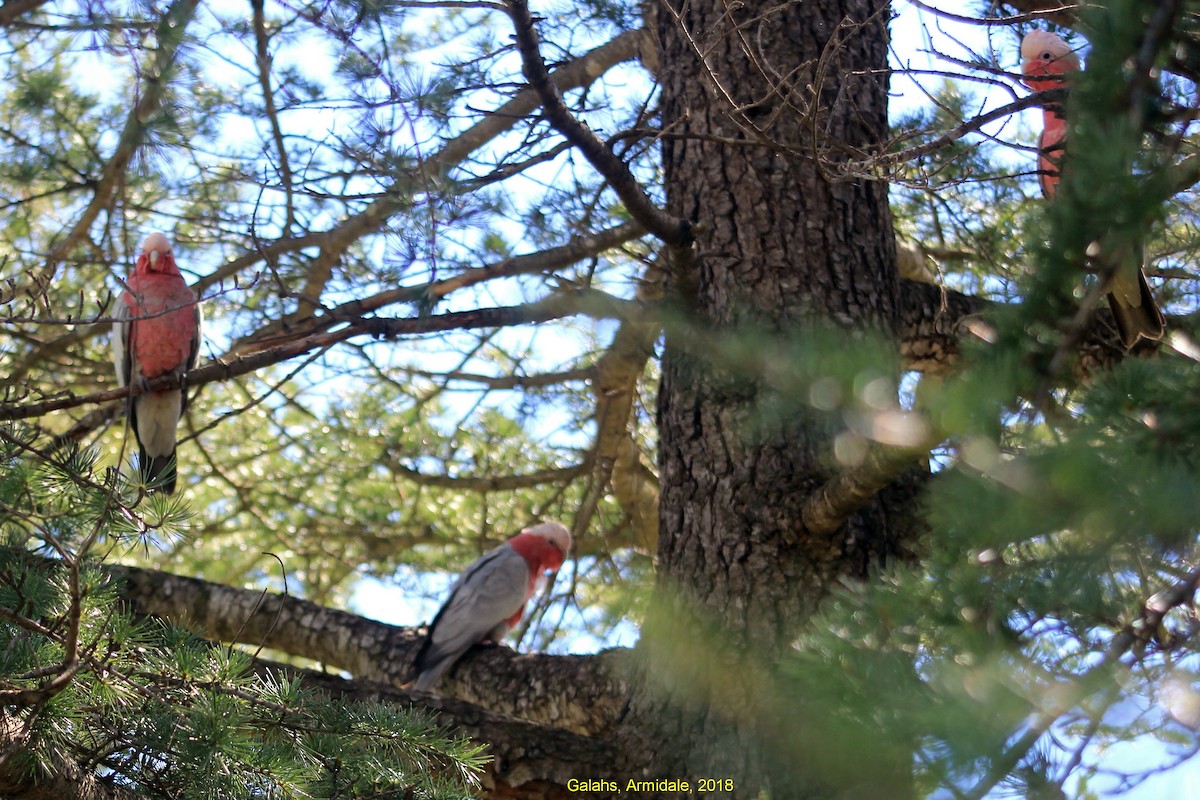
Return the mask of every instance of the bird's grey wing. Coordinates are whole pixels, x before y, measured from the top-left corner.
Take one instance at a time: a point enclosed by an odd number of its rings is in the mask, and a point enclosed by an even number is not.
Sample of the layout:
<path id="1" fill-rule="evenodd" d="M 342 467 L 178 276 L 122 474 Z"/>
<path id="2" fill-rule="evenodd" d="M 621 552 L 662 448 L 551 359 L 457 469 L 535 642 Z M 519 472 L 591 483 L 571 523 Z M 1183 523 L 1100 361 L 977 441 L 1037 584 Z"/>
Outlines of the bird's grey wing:
<path id="1" fill-rule="evenodd" d="M 198 300 L 194 306 L 194 314 L 195 332 L 189 344 L 189 352 L 186 360 L 184 381 L 181 388 L 182 394 L 182 404 L 181 413 L 186 412 L 189 402 L 189 394 L 186 376 L 186 372 L 196 368 L 198 364 L 203 337 L 204 315 L 200 304 Z"/>
<path id="2" fill-rule="evenodd" d="M 129 341 L 132 325 L 130 318 L 130 309 L 123 297 L 117 297 L 113 314 L 112 345 L 113 362 L 119 387 L 123 388 L 129 385 L 131 377 L 131 362 Z"/>
<path id="3" fill-rule="evenodd" d="M 190 348 L 187 363 L 187 369 L 194 369 L 198 365 L 203 337 L 204 317 L 200 303 L 197 301 L 194 307 L 195 333 L 190 344 Z"/>
<path id="4" fill-rule="evenodd" d="M 524 559 L 509 546 L 503 545 L 486 554 L 469 567 L 456 584 L 449 598 L 432 623 L 426 643 L 417 657 L 416 668 L 420 672 L 448 659 L 453 660 L 496 629 L 499 624 L 513 615 L 523 605 L 528 581 L 528 567 Z"/>

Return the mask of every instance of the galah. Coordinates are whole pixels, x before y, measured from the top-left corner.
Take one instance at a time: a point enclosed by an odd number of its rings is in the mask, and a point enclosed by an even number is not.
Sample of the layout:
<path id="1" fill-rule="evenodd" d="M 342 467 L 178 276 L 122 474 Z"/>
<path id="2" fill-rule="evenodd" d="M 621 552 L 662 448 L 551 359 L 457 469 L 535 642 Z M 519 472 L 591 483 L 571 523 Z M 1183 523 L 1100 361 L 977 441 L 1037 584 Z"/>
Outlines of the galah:
<path id="1" fill-rule="evenodd" d="M 1117 268 L 1110 280 L 1108 302 L 1124 345 L 1128 350 L 1141 338 L 1160 340 L 1164 333 L 1165 321 L 1155 302 L 1140 263 L 1133 270 L 1123 266 Z M 1041 91 L 1066 87 L 1069 77 L 1080 70 L 1080 60 L 1063 39 L 1049 31 L 1033 30 L 1026 34 L 1021 43 L 1024 82 L 1034 90 Z M 1050 200 L 1055 196 L 1067 133 L 1067 121 L 1061 106 L 1057 104 L 1043 107 L 1043 129 L 1039 137 L 1039 179 L 1044 196 Z"/>
<path id="2" fill-rule="evenodd" d="M 114 364 L 119 386 L 137 385 L 140 391 L 128 405 L 128 421 L 139 445 L 139 464 L 144 481 L 155 484 L 169 495 L 176 487 L 176 429 L 187 404 L 186 390 L 181 388 L 147 391 L 147 381 L 169 374 L 182 376 L 196 365 L 200 349 L 202 317 L 196 295 L 184 280 L 176 263 L 171 244 L 165 235 L 156 232 L 147 236 L 133 271 L 126 283 L 127 289 L 116 304 L 112 340 Z"/>
<path id="3" fill-rule="evenodd" d="M 503 544 L 486 553 L 469 566 L 456 582 L 448 598 L 437 614 L 415 659 L 416 689 L 427 692 L 472 646 L 484 641 L 499 642 L 519 621 L 543 574 L 560 568 L 571 547 L 571 535 L 567 528 L 558 523 L 546 522 L 526 528 Z"/>

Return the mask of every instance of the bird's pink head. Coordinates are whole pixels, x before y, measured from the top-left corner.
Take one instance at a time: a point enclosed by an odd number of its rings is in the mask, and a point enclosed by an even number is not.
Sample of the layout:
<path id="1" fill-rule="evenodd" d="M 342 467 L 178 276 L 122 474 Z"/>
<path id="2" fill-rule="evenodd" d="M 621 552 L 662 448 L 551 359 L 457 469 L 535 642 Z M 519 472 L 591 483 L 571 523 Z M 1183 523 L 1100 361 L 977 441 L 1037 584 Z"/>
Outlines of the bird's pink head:
<path id="1" fill-rule="evenodd" d="M 1036 91 L 1043 91 L 1064 86 L 1064 76 L 1076 72 L 1081 68 L 1078 57 L 1068 44 L 1059 36 L 1044 30 L 1033 30 L 1025 35 L 1021 44 L 1022 67 L 1025 83 Z"/>
<path id="2" fill-rule="evenodd" d="M 572 543 L 572 537 L 568 529 L 561 524 L 554 522 L 544 522 L 522 530 L 521 534 L 536 536 L 545 540 L 558 549 L 564 559 L 570 551 Z"/>
<path id="3" fill-rule="evenodd" d="M 155 232 L 147 236 L 142 245 L 142 252 L 137 261 L 135 271 L 140 274 L 149 273 L 180 274 L 174 258 L 172 246 L 169 239 L 163 233 Z"/>

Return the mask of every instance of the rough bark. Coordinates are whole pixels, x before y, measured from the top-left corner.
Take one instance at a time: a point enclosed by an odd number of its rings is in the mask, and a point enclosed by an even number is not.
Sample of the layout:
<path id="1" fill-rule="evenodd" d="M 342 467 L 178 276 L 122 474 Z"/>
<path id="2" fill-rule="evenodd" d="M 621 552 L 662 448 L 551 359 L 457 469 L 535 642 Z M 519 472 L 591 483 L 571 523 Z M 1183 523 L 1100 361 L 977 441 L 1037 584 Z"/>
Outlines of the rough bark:
<path id="1" fill-rule="evenodd" d="M 120 593 L 138 612 L 168 619 L 212 640 L 262 646 L 310 659 L 350 673 L 353 677 L 399 688 L 411 681 L 411 667 L 424 631 L 393 626 L 284 595 L 236 588 L 153 570 L 113 566 L 108 572 L 126 584 Z M 627 651 L 611 650 L 592 656 L 553 656 L 517 653 L 506 646 L 476 648 L 439 683 L 439 694 L 479 705 L 489 711 L 587 735 L 606 735 L 619 720 L 627 690 L 623 678 Z"/>
<path id="2" fill-rule="evenodd" d="M 678 333 L 668 332 L 659 402 L 661 499 L 658 591 L 661 616 L 642 627 L 648 679 L 638 684 L 629 733 L 654 753 L 652 774 L 731 777 L 738 796 L 827 797 L 879 788 L 878 796 L 904 797 L 909 764 L 906 746 L 878 749 L 854 781 L 804 761 L 803 743 L 820 723 L 784 693 L 772 690 L 772 665 L 838 578 L 865 578 L 897 553 L 913 534 L 913 479 L 900 479 L 866 499 L 832 538 L 806 536 L 803 512 L 808 498 L 832 473 L 827 441 L 832 430 L 759 384 L 731 377 L 690 353 Z M 770 334 L 822 318 L 845 326 L 850 341 L 863 329 L 894 336 L 900 323 L 899 286 L 886 184 L 875 181 L 834 181 L 825 166 L 882 141 L 886 134 L 886 6 L 871 0 L 738 8 L 716 0 L 693 0 L 658 13 L 664 126 L 675 134 L 662 144 L 669 213 L 696 223 L 695 270 L 674 262 L 670 288 L 693 324 L 732 336 Z M 810 158 L 786 158 L 770 147 L 731 147 L 721 143 L 746 136 L 803 148 Z"/>

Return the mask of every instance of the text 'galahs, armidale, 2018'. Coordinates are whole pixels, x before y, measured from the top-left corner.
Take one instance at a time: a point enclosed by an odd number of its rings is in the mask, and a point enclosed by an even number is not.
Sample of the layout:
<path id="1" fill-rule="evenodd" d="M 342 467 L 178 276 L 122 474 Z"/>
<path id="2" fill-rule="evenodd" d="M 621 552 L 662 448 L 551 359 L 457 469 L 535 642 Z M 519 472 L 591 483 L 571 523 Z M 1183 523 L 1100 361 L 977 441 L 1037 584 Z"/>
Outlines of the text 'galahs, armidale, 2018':
<path id="1" fill-rule="evenodd" d="M 571 548 L 571 533 L 560 523 L 546 522 L 526 528 L 503 544 L 485 554 L 468 567 L 455 584 L 449 597 L 434 619 L 414 662 L 416 677 L 414 688 L 427 692 L 451 668 L 468 649 L 482 641 L 500 641 L 521 619 L 526 603 L 533 594 L 542 575 L 560 568 Z"/>
<path id="2" fill-rule="evenodd" d="M 1155 302 L 1142 269 L 1140 257 L 1137 265 L 1118 265 L 1110 279 L 1108 301 L 1124 346 L 1129 349 L 1141 338 L 1160 340 L 1164 333 L 1165 321 Z M 1025 83 L 1037 92 L 1066 87 L 1069 77 L 1080 70 L 1079 58 L 1061 37 L 1047 31 L 1035 30 L 1025 34 L 1021 44 L 1022 66 Z M 1055 104 L 1043 107 L 1043 128 L 1038 141 L 1039 180 L 1044 196 L 1048 199 L 1055 197 L 1067 134 L 1067 120 L 1061 105 Z"/>
<path id="3" fill-rule="evenodd" d="M 128 407 L 129 426 L 138 441 L 140 470 L 145 481 L 170 494 L 176 487 L 176 456 L 177 426 L 187 406 L 187 394 L 184 388 L 147 391 L 147 381 L 169 374 L 182 376 L 197 363 L 200 349 L 202 317 L 195 293 L 186 283 L 177 266 L 170 241 L 162 233 L 151 233 L 145 240 L 133 271 L 126 283 L 127 289 L 115 305 L 112 342 L 114 363 L 120 387 L 137 385 L 141 393 L 133 397 Z"/>

